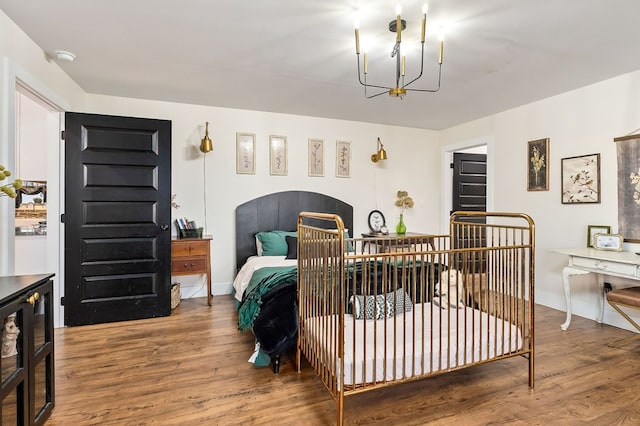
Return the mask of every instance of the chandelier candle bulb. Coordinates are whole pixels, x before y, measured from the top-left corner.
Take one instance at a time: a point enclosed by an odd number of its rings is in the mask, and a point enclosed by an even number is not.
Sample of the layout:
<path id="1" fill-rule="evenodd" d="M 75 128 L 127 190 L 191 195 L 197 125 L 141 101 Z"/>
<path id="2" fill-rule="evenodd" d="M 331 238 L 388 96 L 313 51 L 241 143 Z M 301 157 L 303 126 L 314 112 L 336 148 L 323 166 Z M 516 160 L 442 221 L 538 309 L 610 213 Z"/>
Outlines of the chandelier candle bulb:
<path id="1" fill-rule="evenodd" d="M 405 58 L 407 58 L 403 55 L 401 59 L 401 74 L 404 78 L 405 74 Z"/>
<path id="2" fill-rule="evenodd" d="M 423 43 L 423 45 L 425 41 L 426 27 L 426 15 L 425 13 L 422 20 L 421 29 L 421 43 Z"/>
<path id="3" fill-rule="evenodd" d="M 368 70 L 368 65 L 367 54 L 365 51 L 364 56 L 364 64 L 363 68 L 364 70 L 364 74 L 367 74 Z"/>
<path id="4" fill-rule="evenodd" d="M 397 3 L 396 8 L 396 16 L 397 14 L 396 21 L 397 36 L 396 40 L 397 42 L 401 42 L 401 32 L 402 28 L 401 11 L 401 5 Z"/>
<path id="5" fill-rule="evenodd" d="M 443 41 L 441 38 L 439 45 L 439 64 L 441 65 L 443 62 Z"/>
<path id="6" fill-rule="evenodd" d="M 360 54 L 360 49 L 359 34 L 359 30 L 357 26 L 356 26 L 355 30 L 356 48 L 356 53 L 359 54 Z"/>

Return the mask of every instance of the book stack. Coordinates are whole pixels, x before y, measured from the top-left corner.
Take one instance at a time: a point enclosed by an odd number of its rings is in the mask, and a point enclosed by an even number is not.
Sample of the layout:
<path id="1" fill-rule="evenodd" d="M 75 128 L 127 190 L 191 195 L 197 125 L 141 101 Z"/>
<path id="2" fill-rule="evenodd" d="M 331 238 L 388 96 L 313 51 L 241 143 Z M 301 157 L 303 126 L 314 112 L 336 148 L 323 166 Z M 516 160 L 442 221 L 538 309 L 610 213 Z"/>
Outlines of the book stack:
<path id="1" fill-rule="evenodd" d="M 195 221 L 190 221 L 184 217 L 180 217 L 175 220 L 177 229 L 178 229 L 178 234 L 180 238 L 202 238 L 202 232 L 203 228 L 196 225 Z"/>

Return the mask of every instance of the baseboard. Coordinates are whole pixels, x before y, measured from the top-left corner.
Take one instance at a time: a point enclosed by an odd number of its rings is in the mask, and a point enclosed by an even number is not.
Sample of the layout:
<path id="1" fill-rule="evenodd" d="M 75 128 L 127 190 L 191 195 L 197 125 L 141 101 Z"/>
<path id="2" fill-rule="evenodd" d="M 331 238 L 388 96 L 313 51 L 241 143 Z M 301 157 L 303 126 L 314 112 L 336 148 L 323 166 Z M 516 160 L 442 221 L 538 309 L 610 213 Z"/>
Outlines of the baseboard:
<path id="1" fill-rule="evenodd" d="M 181 299 L 195 298 L 202 297 L 207 297 L 206 282 L 204 285 L 200 283 L 193 285 L 185 285 L 185 283 L 181 283 Z M 232 294 L 232 282 L 226 283 L 212 283 L 212 295 L 216 296 L 219 295 Z"/>

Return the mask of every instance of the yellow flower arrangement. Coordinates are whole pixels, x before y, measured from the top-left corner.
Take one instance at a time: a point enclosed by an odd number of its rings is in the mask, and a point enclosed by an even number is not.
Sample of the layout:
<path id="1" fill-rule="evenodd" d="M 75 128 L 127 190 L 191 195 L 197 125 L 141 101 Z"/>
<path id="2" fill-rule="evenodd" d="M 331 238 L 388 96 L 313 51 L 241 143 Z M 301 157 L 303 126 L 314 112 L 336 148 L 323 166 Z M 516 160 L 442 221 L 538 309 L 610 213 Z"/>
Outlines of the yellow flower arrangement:
<path id="1" fill-rule="evenodd" d="M 395 203 L 396 206 L 401 207 L 401 213 L 402 215 L 407 208 L 412 208 L 414 207 L 414 203 L 413 199 L 409 196 L 407 191 L 403 191 L 401 190 L 397 192 L 397 199 Z"/>
<path id="2" fill-rule="evenodd" d="M 17 195 L 16 191 L 22 187 L 22 180 L 18 179 L 14 179 L 14 181 L 10 183 L 4 184 L 0 187 L 0 196 L 7 196 L 11 198 L 16 198 Z M 0 165 L 0 181 L 2 181 L 10 176 L 11 176 L 11 172 L 2 165 Z"/>

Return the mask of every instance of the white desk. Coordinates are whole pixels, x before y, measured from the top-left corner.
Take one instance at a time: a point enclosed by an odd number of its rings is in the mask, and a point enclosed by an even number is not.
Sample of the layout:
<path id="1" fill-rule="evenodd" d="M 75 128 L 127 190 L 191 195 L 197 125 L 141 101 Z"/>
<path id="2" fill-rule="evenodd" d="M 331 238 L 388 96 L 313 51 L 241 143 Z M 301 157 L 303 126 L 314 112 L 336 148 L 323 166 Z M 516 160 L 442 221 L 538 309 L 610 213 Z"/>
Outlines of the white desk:
<path id="1" fill-rule="evenodd" d="M 553 250 L 553 252 L 564 254 L 569 256 L 568 266 L 564 267 L 562 275 L 566 302 L 566 320 L 561 326 L 561 330 L 567 330 L 571 321 L 571 310 L 570 287 L 569 278 L 574 275 L 593 273 L 597 274 L 599 287 L 599 293 L 598 297 L 599 305 L 599 312 L 596 321 L 601 324 L 604 311 L 604 275 L 626 278 L 629 279 L 640 280 L 640 256 L 632 252 L 621 252 L 597 250 L 592 248 L 581 248 L 579 249 L 565 249 Z"/>

